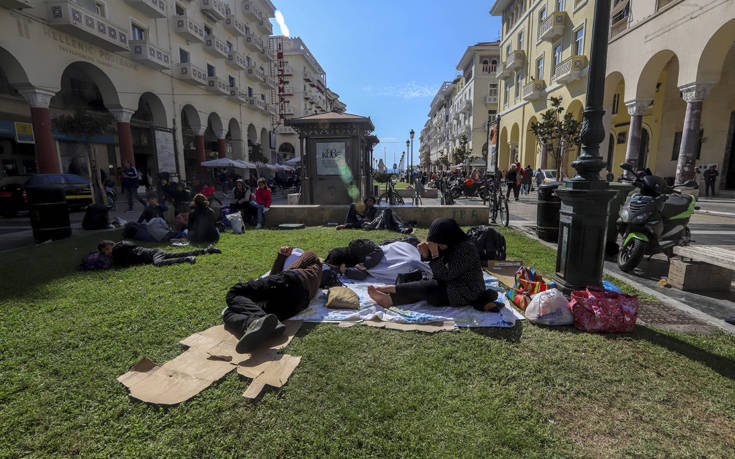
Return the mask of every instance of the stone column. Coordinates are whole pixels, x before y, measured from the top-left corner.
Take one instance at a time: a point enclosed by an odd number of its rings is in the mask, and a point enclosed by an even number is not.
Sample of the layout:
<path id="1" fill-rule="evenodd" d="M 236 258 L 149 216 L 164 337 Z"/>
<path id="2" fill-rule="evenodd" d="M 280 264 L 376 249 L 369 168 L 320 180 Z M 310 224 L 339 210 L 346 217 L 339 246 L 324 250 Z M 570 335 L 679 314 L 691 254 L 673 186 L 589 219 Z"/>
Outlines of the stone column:
<path id="1" fill-rule="evenodd" d="M 218 142 L 218 158 L 226 158 L 226 143 L 225 139 L 227 131 L 225 130 L 219 130 L 215 132 Z"/>
<path id="2" fill-rule="evenodd" d="M 651 103 L 651 99 L 645 100 L 635 100 L 626 102 L 626 106 L 631 117 L 628 138 L 625 162 L 631 164 L 634 170 L 638 170 L 638 162 L 640 153 L 642 132 L 642 119 L 645 112 Z M 626 171 L 626 176 L 630 175 Z"/>
<path id="3" fill-rule="evenodd" d="M 679 185 L 691 180 L 695 179 L 695 168 L 700 129 L 703 100 L 707 97 L 712 86 L 707 84 L 692 83 L 680 87 L 683 99 L 687 104 L 683 130 L 677 166 L 675 184 Z"/>
<path id="4" fill-rule="evenodd" d="M 114 108 L 109 110 L 117 122 L 117 126 L 119 141 L 120 156 L 123 164 L 128 161 L 135 167 L 135 163 L 132 136 L 130 121 L 136 110 L 121 108 Z"/>
<path id="5" fill-rule="evenodd" d="M 35 146 L 38 169 L 40 173 L 60 173 L 61 169 L 52 130 L 49 111 L 49 106 L 55 92 L 43 89 L 32 87 L 20 88 L 17 91 L 25 98 L 31 109 L 32 121 L 35 139 Z"/>
<path id="6" fill-rule="evenodd" d="M 195 145 L 197 153 L 197 162 L 199 163 L 201 172 L 202 175 L 206 176 L 207 170 L 204 166 L 201 166 L 201 163 L 207 160 L 207 155 L 206 155 L 204 134 L 206 130 L 206 126 L 202 126 L 195 130 Z"/>
<path id="7" fill-rule="evenodd" d="M 509 161 L 508 168 L 517 161 L 518 149 L 518 143 L 516 142 L 509 142 Z"/>

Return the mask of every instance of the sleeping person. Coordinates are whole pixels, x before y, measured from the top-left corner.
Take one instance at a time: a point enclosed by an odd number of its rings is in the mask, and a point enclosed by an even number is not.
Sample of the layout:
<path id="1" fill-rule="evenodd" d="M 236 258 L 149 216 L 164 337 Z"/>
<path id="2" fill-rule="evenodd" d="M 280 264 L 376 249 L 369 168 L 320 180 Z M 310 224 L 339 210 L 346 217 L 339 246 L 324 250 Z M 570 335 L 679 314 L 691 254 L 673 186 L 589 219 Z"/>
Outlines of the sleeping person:
<path id="1" fill-rule="evenodd" d="M 368 276 L 368 270 L 379 264 L 384 255 L 382 248 L 372 241 L 365 239 L 357 239 L 350 242 L 347 247 L 340 247 L 331 249 L 323 263 L 333 269 L 338 270 L 341 274 L 350 279 L 357 280 L 365 280 Z"/>
<path id="2" fill-rule="evenodd" d="M 432 222 L 426 242 L 419 244 L 417 248 L 422 261 L 427 261 L 432 273 L 432 279 L 423 280 L 382 287 L 369 286 L 368 295 L 379 305 L 386 308 L 396 305 L 404 305 L 425 301 L 434 306 L 455 306 L 460 307 L 471 305 L 481 311 L 496 311 L 498 306 L 495 302 L 498 295 L 496 291 L 486 288 L 484 281 L 480 258 L 476 247 L 467 237 L 454 219 L 440 218 Z"/>

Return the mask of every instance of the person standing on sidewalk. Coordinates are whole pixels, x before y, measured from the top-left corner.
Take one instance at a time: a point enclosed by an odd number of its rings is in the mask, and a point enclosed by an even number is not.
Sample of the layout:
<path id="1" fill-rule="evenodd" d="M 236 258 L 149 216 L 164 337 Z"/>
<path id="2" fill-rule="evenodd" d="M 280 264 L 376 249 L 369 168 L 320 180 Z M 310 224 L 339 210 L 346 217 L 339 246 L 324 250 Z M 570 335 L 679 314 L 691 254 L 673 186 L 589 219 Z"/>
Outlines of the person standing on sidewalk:
<path id="1" fill-rule="evenodd" d="M 520 200 L 519 199 L 519 193 L 518 178 L 519 172 L 517 167 L 514 164 L 507 172 L 505 177 L 507 185 L 506 199 L 510 198 L 511 190 L 513 193 L 516 201 Z"/>
<path id="2" fill-rule="evenodd" d="M 710 188 L 713 198 L 715 195 L 715 183 L 717 178 L 719 174 L 717 170 L 717 165 L 713 165 L 704 172 L 705 192 L 705 196 L 710 197 Z"/>
<path id="3" fill-rule="evenodd" d="M 133 204 L 134 198 L 138 200 L 137 191 L 139 185 L 138 178 L 138 171 L 132 164 L 130 161 L 126 161 L 124 170 L 123 171 L 123 189 L 128 199 L 128 211 L 133 212 Z"/>

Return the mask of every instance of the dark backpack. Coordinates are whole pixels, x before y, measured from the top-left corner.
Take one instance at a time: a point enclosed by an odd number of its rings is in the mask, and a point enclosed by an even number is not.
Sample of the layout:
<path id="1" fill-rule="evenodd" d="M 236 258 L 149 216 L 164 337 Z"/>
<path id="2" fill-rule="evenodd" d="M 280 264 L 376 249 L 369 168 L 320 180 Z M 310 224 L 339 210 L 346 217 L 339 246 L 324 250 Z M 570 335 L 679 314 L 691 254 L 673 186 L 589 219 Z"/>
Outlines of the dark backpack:
<path id="1" fill-rule="evenodd" d="M 485 261 L 490 260 L 506 260 L 506 243 L 503 235 L 491 227 L 483 225 L 470 228 L 467 233 L 468 238 L 474 243 L 478 250 L 481 260 Z"/>
<path id="2" fill-rule="evenodd" d="M 96 204 L 92 204 L 87 207 L 84 218 L 83 219 L 82 226 L 84 230 L 96 230 L 107 229 L 109 226 L 109 218 L 108 209 L 104 206 Z"/>

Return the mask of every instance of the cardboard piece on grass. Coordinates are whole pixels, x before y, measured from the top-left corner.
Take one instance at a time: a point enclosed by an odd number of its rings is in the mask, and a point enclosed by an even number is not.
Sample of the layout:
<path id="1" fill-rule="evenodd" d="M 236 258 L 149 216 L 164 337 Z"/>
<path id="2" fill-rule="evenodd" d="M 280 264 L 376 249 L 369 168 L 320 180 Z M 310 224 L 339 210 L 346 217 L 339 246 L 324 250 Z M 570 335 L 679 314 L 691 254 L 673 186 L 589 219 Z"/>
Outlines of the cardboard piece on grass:
<path id="1" fill-rule="evenodd" d="M 518 269 L 524 265 L 522 261 L 505 260 L 501 261 L 495 260 L 488 261 L 488 266 L 486 269 L 491 275 L 495 277 L 503 284 L 507 287 L 512 288 L 515 283 L 515 275 Z"/>
<path id="2" fill-rule="evenodd" d="M 453 331 L 457 329 L 454 321 L 450 321 L 422 324 L 414 324 L 387 322 L 376 320 L 370 320 L 366 321 L 342 321 L 337 323 L 340 328 L 348 328 L 358 324 L 380 328 L 403 331 L 416 331 L 429 333 L 433 333 L 441 331 Z"/>
<path id="3" fill-rule="evenodd" d="M 237 370 L 239 375 L 253 379 L 245 392 L 243 393 L 243 397 L 251 399 L 257 398 L 264 386 L 267 385 L 278 388 L 282 387 L 286 383 L 293 372 L 300 362 L 301 358 L 289 355 L 283 355 L 272 349 L 268 349 L 264 351 L 254 355 L 249 359 L 238 366 Z"/>
<path id="4" fill-rule="evenodd" d="M 161 405 L 174 405 L 188 400 L 236 368 L 242 363 L 257 362 L 261 371 L 255 375 L 259 383 L 247 390 L 255 399 L 265 384 L 281 388 L 300 361 L 300 357 L 281 355 L 277 350 L 282 349 L 289 344 L 302 324 L 300 321 L 287 321 L 284 334 L 270 340 L 252 354 L 240 354 L 235 351 L 237 339 L 220 325 L 189 336 L 179 343 L 190 348 L 173 359 L 159 366 L 145 357 L 124 374 L 116 379 L 129 389 L 131 397 L 146 402 Z M 269 365 L 268 362 L 278 362 Z"/>

